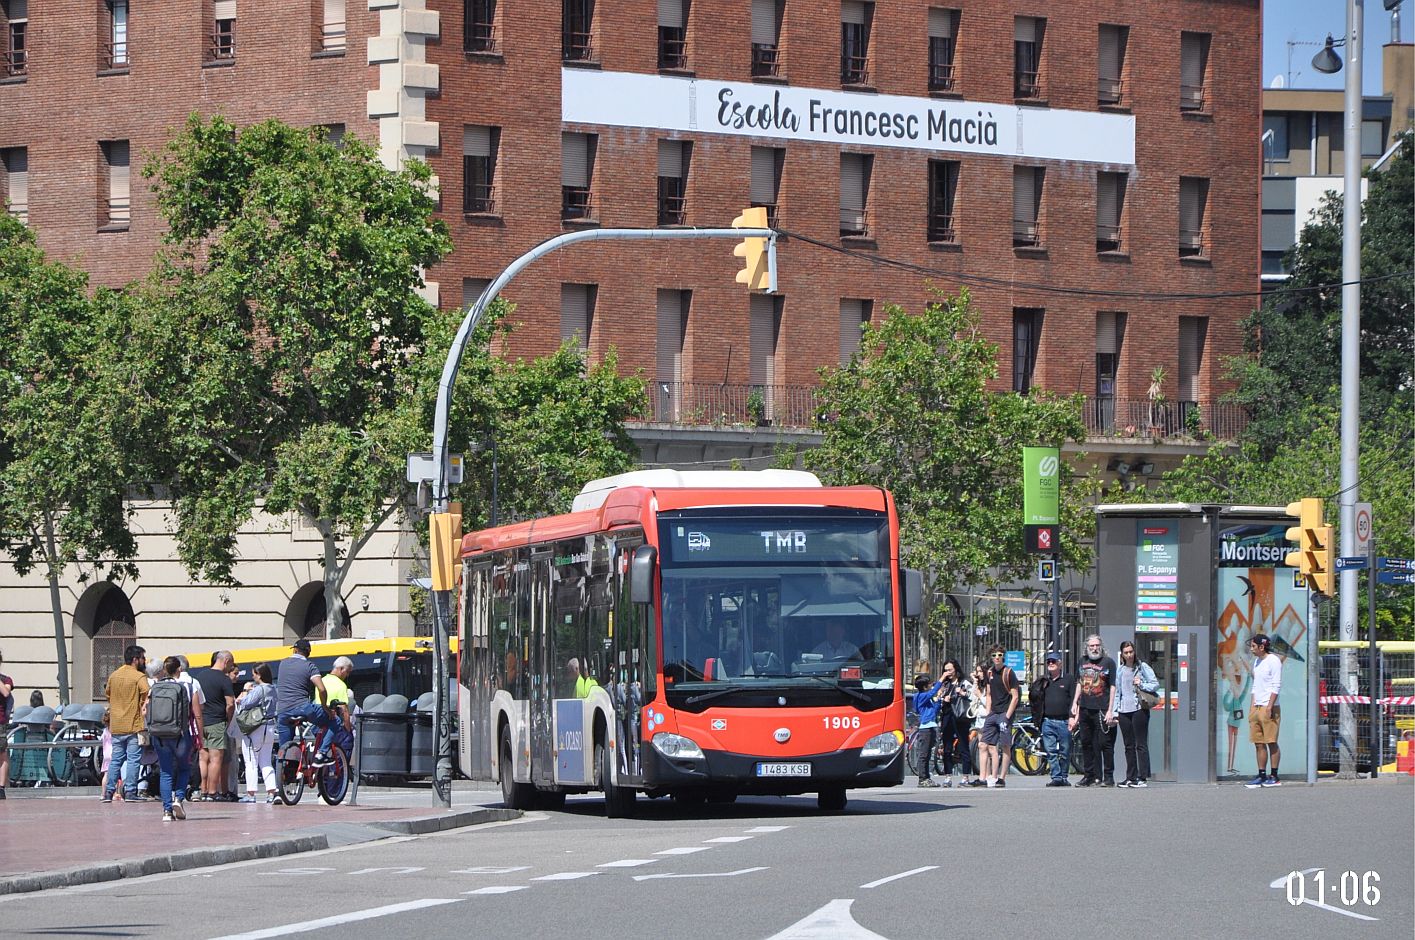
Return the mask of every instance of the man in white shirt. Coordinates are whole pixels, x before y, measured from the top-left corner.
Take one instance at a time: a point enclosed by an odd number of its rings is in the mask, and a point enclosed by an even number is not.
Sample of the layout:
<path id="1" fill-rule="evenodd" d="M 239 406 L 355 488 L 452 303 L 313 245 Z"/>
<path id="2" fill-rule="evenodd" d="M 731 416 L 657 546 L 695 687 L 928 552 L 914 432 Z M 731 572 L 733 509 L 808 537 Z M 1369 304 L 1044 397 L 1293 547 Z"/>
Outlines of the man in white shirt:
<path id="1" fill-rule="evenodd" d="M 844 624 L 838 621 L 833 621 L 827 624 L 826 639 L 815 648 L 814 652 L 821 655 L 825 660 L 858 660 L 862 658 L 862 654 L 857 646 L 845 638 L 846 631 Z"/>
<path id="2" fill-rule="evenodd" d="M 1255 746 L 1258 771 L 1257 776 L 1245 786 L 1251 788 L 1279 786 L 1278 773 L 1279 756 L 1278 737 L 1281 716 L 1278 701 L 1280 689 L 1282 664 L 1279 658 L 1270 652 L 1270 638 L 1263 634 L 1255 634 L 1249 641 L 1249 650 L 1256 657 L 1252 668 L 1253 680 L 1249 713 L 1250 737 Z"/>

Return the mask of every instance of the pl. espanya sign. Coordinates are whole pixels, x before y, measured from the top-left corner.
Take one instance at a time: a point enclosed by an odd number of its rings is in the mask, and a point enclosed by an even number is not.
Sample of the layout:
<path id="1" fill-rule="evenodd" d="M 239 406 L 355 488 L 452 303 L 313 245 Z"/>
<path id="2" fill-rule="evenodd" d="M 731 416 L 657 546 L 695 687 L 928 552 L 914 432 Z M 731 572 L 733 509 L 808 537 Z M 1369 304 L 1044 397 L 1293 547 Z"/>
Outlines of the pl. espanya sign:
<path id="1" fill-rule="evenodd" d="M 1037 159 L 1133 165 L 1135 149 L 1134 116 L 937 99 L 562 68 L 562 122 L 574 124 L 623 126 L 872 147 L 892 147 Z"/>

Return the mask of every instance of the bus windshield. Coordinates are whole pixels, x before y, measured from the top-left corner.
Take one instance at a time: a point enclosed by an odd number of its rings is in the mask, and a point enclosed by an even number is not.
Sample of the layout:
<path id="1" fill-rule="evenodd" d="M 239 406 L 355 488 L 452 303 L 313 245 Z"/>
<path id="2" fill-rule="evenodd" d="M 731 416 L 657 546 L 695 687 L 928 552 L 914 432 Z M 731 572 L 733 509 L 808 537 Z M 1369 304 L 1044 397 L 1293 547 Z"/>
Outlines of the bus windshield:
<path id="1" fill-rule="evenodd" d="M 793 701 L 888 703 L 893 694 L 861 695 L 861 691 L 893 689 L 895 666 L 888 522 L 882 513 L 800 508 L 765 516 L 758 510 L 727 515 L 725 510 L 667 515 L 660 519 L 663 675 L 672 697 L 684 705 L 709 699 L 734 707 L 777 704 L 779 691 L 790 691 Z"/>

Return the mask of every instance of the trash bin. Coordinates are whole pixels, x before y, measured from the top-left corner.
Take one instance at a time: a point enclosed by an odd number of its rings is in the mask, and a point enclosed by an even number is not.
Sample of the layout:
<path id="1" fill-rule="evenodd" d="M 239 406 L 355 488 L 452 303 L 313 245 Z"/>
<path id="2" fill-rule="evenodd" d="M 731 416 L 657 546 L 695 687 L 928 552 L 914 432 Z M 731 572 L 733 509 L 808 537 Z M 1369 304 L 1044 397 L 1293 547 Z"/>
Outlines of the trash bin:
<path id="1" fill-rule="evenodd" d="M 436 736 L 433 721 L 432 703 L 428 702 L 425 708 L 420 702 L 419 707 L 413 715 L 410 772 L 417 776 L 430 776 L 435 772 L 436 756 Z"/>
<path id="2" fill-rule="evenodd" d="M 360 754 L 361 761 L 360 772 L 362 776 L 385 775 L 405 776 L 409 773 L 410 751 L 410 719 L 406 713 L 395 713 L 365 712 L 361 717 L 359 729 L 362 739 Z"/>
<path id="3" fill-rule="evenodd" d="M 385 700 L 386 696 L 381 693 L 369 693 L 363 700 L 360 707 L 366 712 L 372 711 Z"/>

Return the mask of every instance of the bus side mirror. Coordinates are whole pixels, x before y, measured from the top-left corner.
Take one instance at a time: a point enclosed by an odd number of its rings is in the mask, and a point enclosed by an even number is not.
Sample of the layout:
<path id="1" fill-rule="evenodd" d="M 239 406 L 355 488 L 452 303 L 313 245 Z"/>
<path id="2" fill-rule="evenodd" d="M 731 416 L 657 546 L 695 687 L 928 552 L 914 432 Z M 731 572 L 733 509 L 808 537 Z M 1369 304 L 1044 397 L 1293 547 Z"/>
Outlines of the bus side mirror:
<path id="1" fill-rule="evenodd" d="M 922 615 L 923 583 L 922 574 L 918 569 L 902 569 L 902 617 L 916 618 Z"/>
<path id="2" fill-rule="evenodd" d="M 631 602 L 643 604 L 651 603 L 653 599 L 653 578 L 656 560 L 656 549 L 649 545 L 641 545 L 635 551 L 631 562 L 630 581 Z"/>

